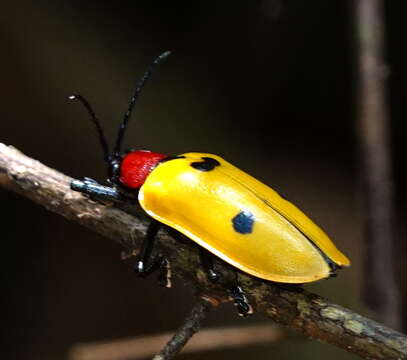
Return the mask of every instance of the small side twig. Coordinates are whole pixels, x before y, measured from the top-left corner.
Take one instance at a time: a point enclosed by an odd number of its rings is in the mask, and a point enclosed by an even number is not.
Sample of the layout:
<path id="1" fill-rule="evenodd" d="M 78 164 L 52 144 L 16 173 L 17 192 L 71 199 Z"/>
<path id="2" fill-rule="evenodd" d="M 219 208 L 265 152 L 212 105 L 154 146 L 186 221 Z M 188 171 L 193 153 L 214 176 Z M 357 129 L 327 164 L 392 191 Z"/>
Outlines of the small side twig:
<path id="1" fill-rule="evenodd" d="M 200 330 L 201 325 L 201 321 L 205 318 L 207 314 L 214 306 L 208 301 L 198 296 L 195 303 L 189 316 L 185 318 L 183 323 L 170 340 L 165 346 L 158 354 L 154 356 L 153 360 L 168 360 L 172 358 L 179 353 L 193 335 Z"/>

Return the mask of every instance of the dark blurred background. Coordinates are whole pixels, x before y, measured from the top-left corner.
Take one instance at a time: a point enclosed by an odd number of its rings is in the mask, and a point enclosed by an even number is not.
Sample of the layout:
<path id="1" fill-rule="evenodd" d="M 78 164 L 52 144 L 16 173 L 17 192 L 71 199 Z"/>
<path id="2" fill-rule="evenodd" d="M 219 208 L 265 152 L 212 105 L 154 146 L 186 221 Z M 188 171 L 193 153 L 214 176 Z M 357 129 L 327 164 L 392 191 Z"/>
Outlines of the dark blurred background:
<path id="1" fill-rule="evenodd" d="M 355 136 L 355 33 L 352 27 L 351 1 L 190 1 L 38 1 L 19 0 L 0 2 L 1 72 L 0 141 L 14 146 L 30 156 L 73 177 L 90 176 L 102 181 L 107 174 L 96 134 L 83 108 L 66 100 L 71 92 L 80 92 L 93 104 L 109 136 L 113 139 L 136 82 L 149 62 L 163 50 L 173 50 L 173 55 L 160 68 L 145 90 L 127 133 L 126 144 L 130 147 L 145 148 L 169 154 L 197 151 L 216 153 L 275 188 L 289 198 L 327 231 L 338 245 L 353 261 L 352 267 L 341 272 L 338 278 L 313 284 L 306 288 L 371 317 L 360 301 L 360 288 L 366 274 L 361 273 L 364 253 L 362 242 L 362 212 L 359 197 L 364 188 L 358 187 Z M 177 282 L 171 291 L 160 289 L 154 278 L 140 281 L 121 260 L 119 246 L 12 193 L 0 190 L 3 252 L 1 264 L 3 299 L 4 359 L 66 359 L 70 347 L 77 343 L 168 331 L 178 326 L 191 305 L 190 289 Z M 407 293 L 404 233 L 405 197 L 402 190 L 407 177 L 407 167 L 403 159 L 405 133 L 406 53 L 402 34 L 407 30 L 400 2 L 388 2 L 385 17 L 387 31 L 391 113 L 397 204 L 396 269 L 402 297 Z M 273 345 L 210 353 L 211 359 L 247 359 L 250 355 L 260 359 L 357 359 L 341 350 L 311 340 L 298 338 Z M 233 305 L 223 307 L 209 317 L 205 325 L 240 325 L 268 321 L 259 315 L 243 320 L 237 317 Z M 208 354 L 184 355 L 184 359 L 204 359 Z"/>

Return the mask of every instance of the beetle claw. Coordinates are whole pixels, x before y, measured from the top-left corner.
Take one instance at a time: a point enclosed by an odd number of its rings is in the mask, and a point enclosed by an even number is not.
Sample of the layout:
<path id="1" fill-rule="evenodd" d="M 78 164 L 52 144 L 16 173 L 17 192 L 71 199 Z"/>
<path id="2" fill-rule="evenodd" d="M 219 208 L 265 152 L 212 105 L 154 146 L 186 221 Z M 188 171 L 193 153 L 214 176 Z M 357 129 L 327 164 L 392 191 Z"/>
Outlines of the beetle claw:
<path id="1" fill-rule="evenodd" d="M 237 307 L 238 313 L 239 316 L 244 317 L 248 316 L 252 314 L 253 314 L 253 309 L 251 305 L 249 303 L 245 302 L 241 302 L 237 303 L 235 301 L 235 306 Z"/>
<path id="2" fill-rule="evenodd" d="M 238 311 L 238 315 L 242 317 L 245 317 L 252 314 L 254 312 L 252 307 L 248 301 L 241 287 L 237 285 L 233 286 L 229 289 L 231 293 L 231 296 Z"/>

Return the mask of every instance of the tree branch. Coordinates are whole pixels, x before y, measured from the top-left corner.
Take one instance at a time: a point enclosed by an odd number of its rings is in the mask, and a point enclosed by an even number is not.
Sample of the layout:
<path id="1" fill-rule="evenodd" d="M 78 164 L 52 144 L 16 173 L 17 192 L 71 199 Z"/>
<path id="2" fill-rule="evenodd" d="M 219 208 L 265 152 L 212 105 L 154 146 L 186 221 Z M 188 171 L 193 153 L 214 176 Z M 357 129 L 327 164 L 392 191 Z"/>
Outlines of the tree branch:
<path id="1" fill-rule="evenodd" d="M 275 325 L 249 325 L 240 327 L 229 327 L 211 328 L 203 329 L 190 340 L 182 351 L 182 354 L 201 352 L 205 352 L 230 348 L 235 349 L 241 347 L 251 346 L 259 344 L 273 344 L 278 342 L 285 338 L 284 333 L 281 328 Z M 171 339 L 172 334 L 168 333 L 149 335 L 131 338 L 93 343 L 87 343 L 74 345 L 70 352 L 68 360 L 120 360 L 135 359 L 133 360 L 148 358 L 154 354 L 167 342 Z"/>
<path id="2" fill-rule="evenodd" d="M 288 291 L 242 273 L 241 282 L 255 310 L 264 314 L 274 321 L 298 331 L 305 335 L 337 346 L 367 359 L 383 359 L 390 360 L 407 359 L 407 336 L 306 291 L 296 293 Z M 29 198 L 50 210 L 91 229 L 121 244 L 129 251 L 137 251 L 140 247 L 143 235 L 146 231 L 146 223 L 141 216 L 132 216 L 116 208 L 95 203 L 70 190 L 69 185 L 72 179 L 27 157 L 14 148 L 0 144 L 0 185 Z M 230 301 L 226 292 L 221 286 L 210 284 L 200 267 L 196 249 L 189 243 L 184 244 L 176 241 L 164 232 L 159 232 L 157 245 L 159 251 L 167 256 L 171 262 L 174 274 L 195 287 L 214 305 Z M 223 275 L 228 276 L 228 267 L 218 263 L 220 271 Z"/>

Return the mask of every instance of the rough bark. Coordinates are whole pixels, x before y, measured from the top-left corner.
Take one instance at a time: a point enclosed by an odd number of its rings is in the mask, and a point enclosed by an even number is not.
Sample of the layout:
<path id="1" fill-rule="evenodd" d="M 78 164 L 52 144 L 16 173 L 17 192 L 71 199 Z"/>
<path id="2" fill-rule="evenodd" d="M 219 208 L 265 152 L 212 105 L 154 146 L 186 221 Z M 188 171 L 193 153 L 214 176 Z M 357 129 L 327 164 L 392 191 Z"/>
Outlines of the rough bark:
<path id="1" fill-rule="evenodd" d="M 407 359 L 407 337 L 399 332 L 371 320 L 307 291 L 297 292 L 288 291 L 251 277 L 241 274 L 241 282 L 255 311 L 262 313 L 274 321 L 298 331 L 305 335 L 337 346 L 367 359 Z M 146 230 L 146 221 L 140 216 L 133 216 L 117 208 L 98 204 L 70 190 L 69 185 L 72 179 L 27 157 L 14 148 L 0 144 L 0 185 L 16 192 L 36 202 L 50 210 L 120 243 L 130 253 L 138 250 Z M 230 301 L 222 287 L 208 283 L 205 275 L 199 266 L 196 248 L 190 242 L 181 243 L 162 231 L 159 235 L 157 245 L 159 251 L 168 256 L 172 264 L 173 274 L 200 290 L 201 295 L 215 305 Z M 228 267 L 218 263 L 221 273 L 228 277 Z"/>

